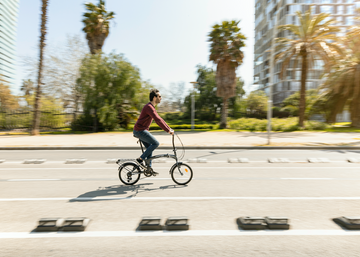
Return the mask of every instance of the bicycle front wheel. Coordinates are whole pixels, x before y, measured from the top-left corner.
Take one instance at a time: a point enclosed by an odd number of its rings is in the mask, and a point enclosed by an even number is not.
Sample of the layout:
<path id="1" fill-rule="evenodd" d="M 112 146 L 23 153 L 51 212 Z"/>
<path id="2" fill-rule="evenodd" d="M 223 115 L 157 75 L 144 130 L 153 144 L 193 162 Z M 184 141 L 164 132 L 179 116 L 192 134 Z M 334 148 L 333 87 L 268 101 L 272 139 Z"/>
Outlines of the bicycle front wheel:
<path id="1" fill-rule="evenodd" d="M 122 183 L 123 183 L 126 185 L 134 185 L 140 178 L 140 169 L 136 164 L 132 163 L 125 163 L 119 167 L 119 177 Z"/>
<path id="2" fill-rule="evenodd" d="M 172 179 L 176 184 L 181 185 L 185 185 L 189 183 L 192 179 L 193 175 L 193 172 L 190 166 L 186 164 L 180 163 L 176 163 L 172 168 L 170 172 L 171 174 Z"/>

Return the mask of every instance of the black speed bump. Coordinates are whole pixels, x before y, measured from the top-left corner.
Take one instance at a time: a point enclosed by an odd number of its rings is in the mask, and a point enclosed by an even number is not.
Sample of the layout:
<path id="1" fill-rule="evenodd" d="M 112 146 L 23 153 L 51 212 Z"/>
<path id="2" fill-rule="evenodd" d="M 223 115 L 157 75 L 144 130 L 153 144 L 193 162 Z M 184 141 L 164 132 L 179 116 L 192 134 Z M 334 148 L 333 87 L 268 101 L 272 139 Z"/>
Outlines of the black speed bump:
<path id="1" fill-rule="evenodd" d="M 83 217 L 69 217 L 64 220 L 64 223 L 62 229 L 64 231 L 84 231 L 89 223 L 90 221 L 90 219 Z"/>
<path id="2" fill-rule="evenodd" d="M 241 217 L 237 219 L 237 223 L 239 227 L 245 230 L 261 230 L 266 228 L 266 225 L 265 218 L 261 217 L 256 217 L 244 216 L 246 217 Z"/>
<path id="3" fill-rule="evenodd" d="M 265 222 L 267 223 L 267 227 L 270 229 L 281 229 L 286 230 L 290 228 L 289 221 L 287 217 L 265 217 Z"/>
<path id="4" fill-rule="evenodd" d="M 141 230 L 161 230 L 163 229 L 161 223 L 160 225 L 161 219 L 161 218 L 157 216 L 149 216 L 147 217 L 143 217 L 141 221 L 140 222 L 138 229 Z"/>
<path id="5" fill-rule="evenodd" d="M 177 217 L 170 217 L 166 220 L 165 227 L 166 230 L 189 230 L 188 219 L 187 217 L 183 216 L 179 216 Z"/>
<path id="6" fill-rule="evenodd" d="M 57 231 L 63 226 L 65 220 L 60 218 L 42 218 L 39 220 L 39 224 L 35 230 L 38 232 L 42 232 Z"/>
<path id="7" fill-rule="evenodd" d="M 333 220 L 334 222 L 341 226 L 347 228 L 345 229 L 356 230 L 360 230 L 360 216 L 355 217 L 345 216 L 341 216 L 343 217 L 335 218 Z"/>

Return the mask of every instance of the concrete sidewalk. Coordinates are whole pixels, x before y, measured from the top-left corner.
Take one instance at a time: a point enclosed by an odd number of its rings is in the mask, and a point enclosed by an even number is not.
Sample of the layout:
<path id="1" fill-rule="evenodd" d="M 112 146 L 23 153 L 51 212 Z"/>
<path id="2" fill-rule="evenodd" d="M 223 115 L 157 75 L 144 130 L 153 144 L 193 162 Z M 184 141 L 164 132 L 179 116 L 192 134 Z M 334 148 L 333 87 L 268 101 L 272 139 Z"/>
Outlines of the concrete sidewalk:
<path id="1" fill-rule="evenodd" d="M 137 139 L 133 137 L 132 132 L 127 132 L 117 133 L 101 133 L 79 134 L 29 136 L 27 135 L 0 135 L 0 149 L 4 150 L 9 149 L 27 149 L 42 148 L 46 149 L 59 148 L 76 148 L 80 149 L 95 148 L 138 148 Z M 268 137 L 267 133 L 259 132 L 177 132 L 185 147 L 189 148 L 252 148 L 267 147 Z M 323 148 L 325 147 L 360 148 L 360 133 L 342 133 L 320 132 L 280 132 L 271 134 L 271 143 L 270 147 L 289 148 L 305 148 L 310 147 Z M 171 147 L 171 136 L 163 132 L 152 132 L 154 136 L 160 141 L 160 147 Z M 180 143 L 176 137 L 175 143 L 178 147 Z"/>

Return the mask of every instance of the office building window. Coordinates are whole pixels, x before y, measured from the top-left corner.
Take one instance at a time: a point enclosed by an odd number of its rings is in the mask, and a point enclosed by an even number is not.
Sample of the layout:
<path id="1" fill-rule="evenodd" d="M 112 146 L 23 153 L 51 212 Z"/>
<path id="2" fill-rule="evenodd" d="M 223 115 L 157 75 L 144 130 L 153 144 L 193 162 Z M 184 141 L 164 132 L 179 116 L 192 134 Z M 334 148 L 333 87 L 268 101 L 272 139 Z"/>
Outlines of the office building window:
<path id="1" fill-rule="evenodd" d="M 333 6 L 321 6 L 320 9 L 321 12 L 324 13 L 333 13 Z"/>
<path id="2" fill-rule="evenodd" d="M 354 6 L 347 6 L 347 14 L 354 14 Z"/>
<path id="3" fill-rule="evenodd" d="M 342 6 L 337 6 L 337 14 L 343 14 L 344 12 L 344 6 L 340 5 Z"/>
<path id="4" fill-rule="evenodd" d="M 339 16 L 335 19 L 337 19 L 337 24 L 335 24 L 340 26 L 343 25 L 343 17 Z"/>
<path id="5" fill-rule="evenodd" d="M 353 25 L 353 18 L 351 17 L 346 17 L 346 25 L 350 26 Z"/>

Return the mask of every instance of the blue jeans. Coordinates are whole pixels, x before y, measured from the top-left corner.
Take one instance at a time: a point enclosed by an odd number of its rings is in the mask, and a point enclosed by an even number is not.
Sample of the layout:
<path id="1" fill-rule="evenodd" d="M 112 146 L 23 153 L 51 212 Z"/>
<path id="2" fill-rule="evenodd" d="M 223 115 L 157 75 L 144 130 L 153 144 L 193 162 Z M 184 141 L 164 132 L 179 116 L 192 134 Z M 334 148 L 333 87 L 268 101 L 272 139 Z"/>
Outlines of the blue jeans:
<path id="1" fill-rule="evenodd" d="M 133 135 L 141 141 L 144 145 L 146 149 L 146 151 L 139 157 L 144 160 L 147 158 L 151 158 L 152 157 L 152 153 L 159 145 L 159 143 L 153 135 L 148 131 L 147 130 L 139 131 L 134 130 L 133 133 Z M 152 164 L 152 162 L 151 161 L 149 164 L 150 168 Z"/>

